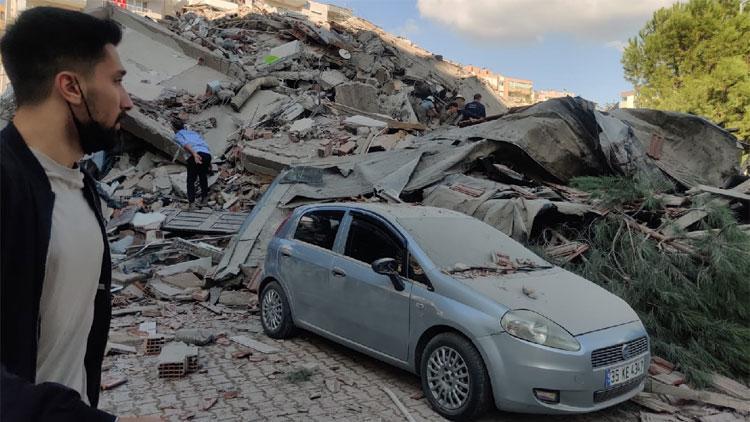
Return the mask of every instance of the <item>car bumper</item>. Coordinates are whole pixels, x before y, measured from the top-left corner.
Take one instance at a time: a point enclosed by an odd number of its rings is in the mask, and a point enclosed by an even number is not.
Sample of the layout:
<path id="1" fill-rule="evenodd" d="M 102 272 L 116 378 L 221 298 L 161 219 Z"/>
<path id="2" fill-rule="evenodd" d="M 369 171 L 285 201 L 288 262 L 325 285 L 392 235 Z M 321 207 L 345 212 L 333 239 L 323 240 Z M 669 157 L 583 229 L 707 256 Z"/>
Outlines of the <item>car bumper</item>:
<path id="1" fill-rule="evenodd" d="M 525 413 L 562 414 L 593 412 L 626 401 L 643 390 L 643 385 L 650 359 L 649 351 L 606 366 L 594 368 L 591 359 L 592 351 L 632 341 L 648 335 L 640 322 L 635 322 L 576 337 L 582 348 L 577 352 L 569 352 L 538 345 L 521 340 L 504 333 L 483 337 L 477 340 L 484 355 L 488 372 L 491 378 L 496 406 L 502 410 Z M 606 387 L 605 370 L 639 359 L 644 359 L 644 374 L 626 383 L 613 387 Z M 559 391 L 559 402 L 553 404 L 538 400 L 534 394 L 533 389 L 539 389 Z"/>

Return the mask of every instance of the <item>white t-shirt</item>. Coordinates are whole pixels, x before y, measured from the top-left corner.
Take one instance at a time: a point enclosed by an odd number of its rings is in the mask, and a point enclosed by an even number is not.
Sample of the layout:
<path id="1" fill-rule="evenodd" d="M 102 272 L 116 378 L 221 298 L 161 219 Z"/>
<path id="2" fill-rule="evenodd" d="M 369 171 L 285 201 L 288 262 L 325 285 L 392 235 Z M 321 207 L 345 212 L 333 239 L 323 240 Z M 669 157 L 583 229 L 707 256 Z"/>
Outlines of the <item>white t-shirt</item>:
<path id="1" fill-rule="evenodd" d="M 56 382 L 78 391 L 83 401 L 89 405 L 86 389 L 86 372 L 84 364 L 88 338 L 94 315 L 94 301 L 99 284 L 104 248 L 103 239 L 95 213 L 90 207 L 83 194 L 83 174 L 78 168 L 67 168 L 41 153 L 31 149 L 46 172 L 55 197 L 45 275 L 40 304 L 40 336 L 38 348 L 36 383 Z"/>

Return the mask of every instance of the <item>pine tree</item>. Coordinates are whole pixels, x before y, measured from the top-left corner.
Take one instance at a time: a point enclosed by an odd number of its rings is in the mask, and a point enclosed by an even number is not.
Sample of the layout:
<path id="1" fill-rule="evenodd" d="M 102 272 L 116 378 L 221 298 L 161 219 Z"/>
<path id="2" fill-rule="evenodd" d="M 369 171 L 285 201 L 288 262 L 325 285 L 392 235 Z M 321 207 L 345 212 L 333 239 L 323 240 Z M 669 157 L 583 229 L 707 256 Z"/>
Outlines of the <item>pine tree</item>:
<path id="1" fill-rule="evenodd" d="M 750 139 L 750 4 L 746 4 L 741 14 L 740 0 L 692 0 L 656 11 L 651 19 L 635 38 L 630 39 L 622 58 L 625 78 L 636 86 L 638 107 L 681 111 L 704 116 L 727 128 L 739 128 L 739 139 Z"/>

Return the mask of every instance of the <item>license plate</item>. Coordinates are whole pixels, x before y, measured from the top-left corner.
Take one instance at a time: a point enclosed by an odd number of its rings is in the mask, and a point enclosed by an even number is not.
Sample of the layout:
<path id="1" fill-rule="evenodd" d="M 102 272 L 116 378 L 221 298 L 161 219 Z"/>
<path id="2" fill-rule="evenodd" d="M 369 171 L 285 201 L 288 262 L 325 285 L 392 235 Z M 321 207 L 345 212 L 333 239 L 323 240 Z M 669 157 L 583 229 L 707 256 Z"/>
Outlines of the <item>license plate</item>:
<path id="1" fill-rule="evenodd" d="M 622 365 L 606 369 L 605 374 L 605 381 L 606 387 L 612 387 L 629 381 L 637 378 L 644 374 L 644 359 L 642 358 Z"/>

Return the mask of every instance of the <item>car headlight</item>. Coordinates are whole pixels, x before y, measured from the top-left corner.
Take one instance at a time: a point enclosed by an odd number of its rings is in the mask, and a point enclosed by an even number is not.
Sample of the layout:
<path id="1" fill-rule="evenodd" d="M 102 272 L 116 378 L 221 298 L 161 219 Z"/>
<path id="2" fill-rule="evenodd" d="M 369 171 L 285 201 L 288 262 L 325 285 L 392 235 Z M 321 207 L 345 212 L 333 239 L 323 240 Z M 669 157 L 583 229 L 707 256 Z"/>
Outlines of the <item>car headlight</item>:
<path id="1" fill-rule="evenodd" d="M 501 327 L 512 336 L 534 343 L 568 351 L 576 351 L 580 350 L 580 343 L 569 333 L 562 327 L 545 317 L 532 311 L 526 310 L 513 310 L 505 313 L 501 319 Z"/>

